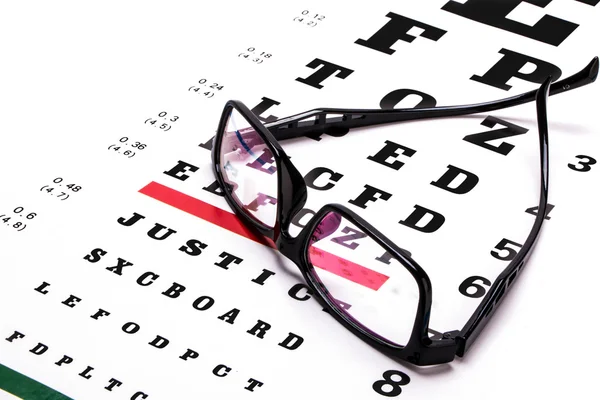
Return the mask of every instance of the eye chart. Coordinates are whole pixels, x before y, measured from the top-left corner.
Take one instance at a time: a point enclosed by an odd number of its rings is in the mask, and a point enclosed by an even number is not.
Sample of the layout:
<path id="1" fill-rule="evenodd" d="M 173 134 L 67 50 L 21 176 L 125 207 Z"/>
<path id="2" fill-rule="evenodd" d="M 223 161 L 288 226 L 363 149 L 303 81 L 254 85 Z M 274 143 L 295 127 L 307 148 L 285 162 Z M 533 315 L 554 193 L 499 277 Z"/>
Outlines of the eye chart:
<path id="1" fill-rule="evenodd" d="M 308 2 L 102 2 L 44 2 L 5 5 L 2 32 L 0 199 L 0 398 L 47 399 L 306 399 L 414 399 L 595 398 L 598 348 L 591 342 L 600 325 L 597 312 L 599 202 L 600 198 L 600 124 L 597 118 L 600 90 L 599 82 L 548 98 L 550 192 L 547 216 L 532 257 L 469 352 L 444 366 L 420 367 L 388 358 L 350 333 L 321 308 L 295 265 L 242 228 L 218 189 L 211 167 L 212 140 L 226 100 L 243 101 L 265 123 L 321 107 L 378 109 L 415 108 L 488 102 L 534 90 L 550 75 L 559 80 L 582 70 L 600 51 L 600 6 L 598 0 L 457 0 L 352 2 Z M 308 185 L 308 202 L 291 223 L 295 235 L 325 203 L 339 203 L 353 209 L 411 255 L 429 275 L 433 289 L 430 336 L 462 329 L 497 276 L 517 254 L 534 222 L 539 196 L 539 151 L 535 103 L 488 113 L 355 129 L 344 135 L 314 135 L 280 142 Z M 349 232 L 335 243 L 359 243 Z M 386 274 L 386 254 L 374 254 L 382 259 L 381 273 Z M 377 281 L 363 290 L 379 290 Z M 393 321 L 394 308 L 384 310 Z"/>

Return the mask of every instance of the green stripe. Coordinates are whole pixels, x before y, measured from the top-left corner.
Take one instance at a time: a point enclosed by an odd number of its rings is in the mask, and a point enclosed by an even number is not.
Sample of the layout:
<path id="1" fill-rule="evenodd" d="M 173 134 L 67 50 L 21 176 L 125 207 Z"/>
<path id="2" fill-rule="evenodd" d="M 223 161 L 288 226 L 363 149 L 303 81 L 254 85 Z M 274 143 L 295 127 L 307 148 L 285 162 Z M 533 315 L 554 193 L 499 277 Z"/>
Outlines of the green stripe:
<path id="1" fill-rule="evenodd" d="M 1 364 L 0 365 L 0 389 L 23 399 L 24 400 L 72 400 L 72 399 L 44 385 Z"/>

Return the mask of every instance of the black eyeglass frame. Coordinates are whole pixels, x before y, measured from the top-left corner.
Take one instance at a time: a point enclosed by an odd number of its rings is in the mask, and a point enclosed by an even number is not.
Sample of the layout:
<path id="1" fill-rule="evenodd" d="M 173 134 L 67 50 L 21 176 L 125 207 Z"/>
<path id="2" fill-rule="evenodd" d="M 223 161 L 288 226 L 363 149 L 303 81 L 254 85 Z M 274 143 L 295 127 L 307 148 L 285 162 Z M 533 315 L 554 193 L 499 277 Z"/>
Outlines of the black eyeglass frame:
<path id="1" fill-rule="evenodd" d="M 452 361 L 456 355 L 462 357 L 486 324 L 530 256 L 546 216 L 548 189 L 548 131 L 546 102 L 548 96 L 571 90 L 594 82 L 598 74 L 599 57 L 595 57 L 582 71 L 553 84 L 550 76 L 539 89 L 501 100 L 471 105 L 412 109 L 373 110 L 345 109 L 318 109 L 264 124 L 241 101 L 229 100 L 224 108 L 212 148 L 212 159 L 215 176 L 227 202 L 244 224 L 275 243 L 278 250 L 297 265 L 316 298 L 337 321 L 370 345 L 389 356 L 418 365 L 433 365 Z M 428 336 L 429 320 L 432 301 L 432 286 L 428 275 L 416 261 L 370 224 L 353 211 L 340 204 L 328 204 L 322 207 L 296 237 L 290 236 L 289 229 L 294 215 L 302 209 L 307 199 L 307 187 L 302 176 L 277 141 L 319 133 L 341 134 L 352 128 L 419 119 L 447 117 L 487 112 L 526 103 L 536 100 L 540 149 L 541 186 L 538 210 L 532 229 L 520 250 L 492 284 L 478 307 L 462 329 L 445 333 L 438 339 L 434 340 Z M 390 342 L 366 330 L 343 311 L 320 281 L 307 257 L 311 233 L 327 213 L 333 211 L 338 213 L 361 229 L 403 265 L 413 276 L 419 288 L 419 300 L 412 332 L 407 344 L 402 346 Z M 277 213 L 274 227 L 269 227 L 252 217 L 234 200 L 225 181 L 220 163 L 221 138 L 232 109 L 237 110 L 248 122 L 272 152 L 278 173 Z M 343 115 L 336 118 L 327 118 L 328 114 Z"/>

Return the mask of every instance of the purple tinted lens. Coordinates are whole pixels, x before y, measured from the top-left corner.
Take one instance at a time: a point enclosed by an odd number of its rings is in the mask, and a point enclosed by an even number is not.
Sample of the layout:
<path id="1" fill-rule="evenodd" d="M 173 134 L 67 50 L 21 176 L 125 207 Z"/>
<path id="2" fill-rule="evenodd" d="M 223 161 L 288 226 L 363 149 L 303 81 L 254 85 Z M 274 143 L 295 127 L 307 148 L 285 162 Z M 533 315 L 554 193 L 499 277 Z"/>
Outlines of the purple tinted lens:
<path id="1" fill-rule="evenodd" d="M 276 164 L 271 151 L 265 142 L 244 117 L 237 110 L 232 109 L 225 126 L 220 149 L 220 163 L 224 179 L 232 196 L 247 214 L 268 227 L 274 227 L 276 219 L 278 182 Z"/>
<path id="2" fill-rule="evenodd" d="M 384 257 L 386 250 L 357 226 L 337 212 L 329 212 L 321 220 L 311 234 L 307 258 L 314 267 L 314 274 L 326 289 L 327 296 L 335 300 L 335 304 L 344 304 L 339 310 L 366 330 L 393 344 L 406 345 L 411 335 L 419 301 L 419 289 L 416 281 L 407 269 L 395 258 Z"/>

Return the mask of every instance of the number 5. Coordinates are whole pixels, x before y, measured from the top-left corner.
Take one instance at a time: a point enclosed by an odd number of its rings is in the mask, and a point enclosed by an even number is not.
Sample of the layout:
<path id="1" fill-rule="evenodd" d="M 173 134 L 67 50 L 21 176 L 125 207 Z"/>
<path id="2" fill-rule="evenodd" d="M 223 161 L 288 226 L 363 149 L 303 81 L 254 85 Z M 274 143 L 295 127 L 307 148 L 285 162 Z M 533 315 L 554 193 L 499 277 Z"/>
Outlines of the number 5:
<path id="1" fill-rule="evenodd" d="M 494 248 L 501 251 L 505 250 L 509 253 L 502 257 L 498 251 L 493 250 L 489 253 L 495 258 L 505 261 L 509 261 L 513 259 L 517 255 L 517 251 L 513 248 L 508 247 L 509 244 L 520 248 L 523 245 L 504 238 Z"/>

